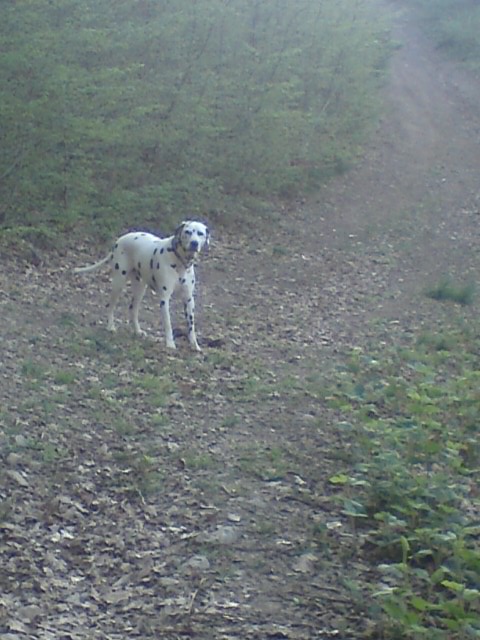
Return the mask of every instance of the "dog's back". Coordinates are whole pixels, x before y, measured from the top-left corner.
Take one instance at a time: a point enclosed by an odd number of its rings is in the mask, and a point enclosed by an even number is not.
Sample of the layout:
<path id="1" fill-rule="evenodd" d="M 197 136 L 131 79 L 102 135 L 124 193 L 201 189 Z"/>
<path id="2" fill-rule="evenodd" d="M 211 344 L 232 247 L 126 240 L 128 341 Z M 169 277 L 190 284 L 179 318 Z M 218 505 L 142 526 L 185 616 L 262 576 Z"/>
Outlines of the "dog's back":
<path id="1" fill-rule="evenodd" d="M 171 244 L 171 238 L 160 238 L 152 234 L 144 232 L 131 232 L 120 237 L 116 243 L 112 255 L 113 269 L 121 268 L 130 272 L 134 270 L 145 273 L 152 268 L 155 256 L 163 254 Z M 119 263 L 119 267 L 115 266 Z"/>

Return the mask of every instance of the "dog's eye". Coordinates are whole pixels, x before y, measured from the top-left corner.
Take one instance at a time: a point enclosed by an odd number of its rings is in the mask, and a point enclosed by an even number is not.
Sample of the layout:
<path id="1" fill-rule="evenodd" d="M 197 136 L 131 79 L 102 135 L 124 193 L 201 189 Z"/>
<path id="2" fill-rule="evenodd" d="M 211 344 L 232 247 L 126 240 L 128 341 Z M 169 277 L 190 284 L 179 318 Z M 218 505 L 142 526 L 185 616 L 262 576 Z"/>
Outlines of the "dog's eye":
<path id="1" fill-rule="evenodd" d="M 200 236 L 204 236 L 204 233 L 201 231 L 197 231 L 197 235 Z"/>
<path id="2" fill-rule="evenodd" d="M 189 236 L 193 235 L 192 234 L 192 231 L 190 230 L 185 230 L 185 234 Z"/>

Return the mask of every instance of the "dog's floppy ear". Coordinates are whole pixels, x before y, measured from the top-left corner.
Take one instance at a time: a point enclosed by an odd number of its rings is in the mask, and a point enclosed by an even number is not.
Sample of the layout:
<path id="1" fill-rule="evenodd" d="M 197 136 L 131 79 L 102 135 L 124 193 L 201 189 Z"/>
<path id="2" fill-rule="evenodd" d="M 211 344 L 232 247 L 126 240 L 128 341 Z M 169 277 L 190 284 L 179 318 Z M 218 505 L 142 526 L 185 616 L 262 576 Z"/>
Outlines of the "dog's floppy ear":
<path id="1" fill-rule="evenodd" d="M 178 227 L 176 228 L 174 233 L 175 243 L 178 243 L 180 240 L 181 235 L 184 228 L 187 223 L 186 221 L 182 221 Z"/>
<path id="2" fill-rule="evenodd" d="M 187 221 L 182 221 L 178 227 L 175 230 L 174 234 L 175 236 L 179 236 L 181 233 L 184 227 L 187 223 Z"/>
<path id="3" fill-rule="evenodd" d="M 210 243 L 210 231 L 208 226 L 206 224 L 205 226 L 205 231 L 206 237 L 205 248 L 207 248 L 208 250 Z"/>

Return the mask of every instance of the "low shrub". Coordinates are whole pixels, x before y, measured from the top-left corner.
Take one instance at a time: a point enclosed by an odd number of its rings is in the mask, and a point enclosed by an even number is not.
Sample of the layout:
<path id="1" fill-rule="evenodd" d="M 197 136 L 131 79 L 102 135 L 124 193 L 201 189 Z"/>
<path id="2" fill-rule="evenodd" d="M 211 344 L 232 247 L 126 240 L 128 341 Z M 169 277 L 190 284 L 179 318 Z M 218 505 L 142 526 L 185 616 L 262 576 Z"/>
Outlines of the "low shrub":
<path id="1" fill-rule="evenodd" d="M 344 416 L 338 427 L 345 433 L 351 467 L 333 476 L 330 481 L 338 488 L 345 512 L 353 527 L 367 535 L 369 554 L 378 566 L 381 587 L 372 584 L 372 591 L 383 612 L 378 624 L 383 638 L 435 638 L 447 640 L 480 637 L 480 552 L 478 548 L 480 529 L 480 507 L 477 487 L 480 453 L 478 426 L 480 422 L 480 342 L 475 332 L 451 331 L 435 340 L 430 336 L 421 336 L 407 349 L 386 349 L 373 353 L 358 349 L 353 352 L 347 367 L 339 375 L 329 401 Z"/>

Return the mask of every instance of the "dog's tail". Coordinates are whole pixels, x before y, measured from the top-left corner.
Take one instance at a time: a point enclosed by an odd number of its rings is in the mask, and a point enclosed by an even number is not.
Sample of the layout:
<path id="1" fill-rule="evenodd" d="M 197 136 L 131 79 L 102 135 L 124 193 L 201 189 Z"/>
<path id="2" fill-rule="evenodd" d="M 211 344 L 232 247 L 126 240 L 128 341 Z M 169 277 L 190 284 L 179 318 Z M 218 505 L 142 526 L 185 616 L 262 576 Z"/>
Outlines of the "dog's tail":
<path id="1" fill-rule="evenodd" d="M 76 273 L 80 273 L 89 272 L 97 269 L 104 265 L 104 264 L 112 259 L 112 255 L 111 253 L 106 256 L 106 257 L 99 261 L 94 264 L 82 267 L 80 267 L 74 268 L 73 272 Z"/>

